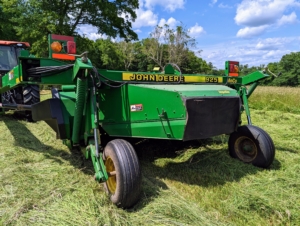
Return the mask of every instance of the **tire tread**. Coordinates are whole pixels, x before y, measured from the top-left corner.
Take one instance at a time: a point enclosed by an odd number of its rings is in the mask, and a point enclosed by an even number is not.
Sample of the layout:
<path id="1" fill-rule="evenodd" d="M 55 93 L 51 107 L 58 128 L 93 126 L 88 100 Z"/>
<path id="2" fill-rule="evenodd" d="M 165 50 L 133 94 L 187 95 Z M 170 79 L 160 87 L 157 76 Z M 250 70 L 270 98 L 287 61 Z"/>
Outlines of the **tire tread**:
<path id="1" fill-rule="evenodd" d="M 257 156 L 251 163 L 256 166 L 260 167 L 265 168 L 269 167 L 272 163 L 274 159 L 275 155 L 275 146 L 269 134 L 262 129 L 256 126 L 250 125 L 245 125 L 247 126 L 243 126 L 239 127 L 237 131 L 232 133 L 229 138 L 228 143 L 229 149 L 229 153 L 231 157 L 240 159 L 241 161 L 243 160 L 239 158 L 234 149 L 234 144 L 237 138 L 242 135 L 247 136 L 253 140 L 257 146 L 258 150 L 258 152 Z"/>
<path id="2" fill-rule="evenodd" d="M 111 140 L 107 145 L 104 150 L 104 158 L 110 155 L 111 159 L 115 156 L 116 159 L 113 159 L 115 165 L 117 175 L 118 178 L 117 183 L 117 188 L 115 194 L 111 194 L 111 201 L 118 206 L 124 208 L 128 208 L 135 204 L 139 199 L 141 183 L 141 173 L 138 159 L 134 149 L 131 144 L 124 140 L 120 139 Z M 109 192 L 107 187 L 105 183 L 105 189 Z"/>

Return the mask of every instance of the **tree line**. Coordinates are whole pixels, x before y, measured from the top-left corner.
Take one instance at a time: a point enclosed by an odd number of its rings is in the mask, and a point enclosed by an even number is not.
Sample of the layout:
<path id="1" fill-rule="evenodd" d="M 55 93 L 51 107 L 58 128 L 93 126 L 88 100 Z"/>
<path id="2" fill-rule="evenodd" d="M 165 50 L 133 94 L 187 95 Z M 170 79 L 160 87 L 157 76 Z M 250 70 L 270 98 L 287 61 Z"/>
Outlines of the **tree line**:
<path id="1" fill-rule="evenodd" d="M 267 64 L 269 65 L 262 65 L 249 67 L 246 63 L 246 65 L 240 65 L 240 70 L 242 75 L 246 75 L 258 70 L 264 71 L 262 70 L 265 70 L 267 74 L 271 74 L 275 75 L 270 77 L 262 81 L 261 80 L 261 84 L 269 86 L 289 86 L 293 87 L 300 86 L 300 52 L 291 52 L 291 53 L 284 55 L 279 62 L 272 62 Z"/>
<path id="2" fill-rule="evenodd" d="M 79 44 L 79 51 L 89 50 L 89 57 L 95 66 L 99 68 L 118 70 L 139 71 L 152 71 L 154 67 L 160 67 L 161 71 L 168 63 L 172 63 L 178 66 L 182 73 L 199 73 L 210 74 L 214 68 L 212 63 L 208 63 L 204 60 L 196 55 L 194 51 L 190 50 L 189 46 L 195 46 L 195 40 L 191 39 L 187 34 L 187 31 L 182 26 L 178 26 L 176 29 L 170 29 L 167 24 L 163 27 L 157 26 L 154 32 L 151 33 L 149 38 L 143 39 L 140 41 L 129 41 L 121 40 L 117 41 L 110 38 L 104 39 L 98 39 L 94 41 L 80 37 L 76 39 Z"/>
<path id="3" fill-rule="evenodd" d="M 164 66 L 169 63 L 174 63 L 184 73 L 193 74 L 198 73 L 216 75 L 224 75 L 224 70 L 219 70 L 215 68 L 211 62 L 207 62 L 200 57 L 201 51 L 195 51 L 196 47 L 196 40 L 188 35 L 188 31 L 182 24 L 173 29 L 166 25 L 162 27 L 158 26 L 150 33 L 149 37 L 141 40 L 137 39 L 137 35 L 132 29 L 132 23 L 136 18 L 135 10 L 139 7 L 138 0 L 120 0 L 116 1 L 104 0 L 100 1 L 72 0 L 0 0 L 0 39 L 9 40 L 27 41 L 31 43 L 31 51 L 35 56 L 45 57 L 48 55 L 47 42 L 47 34 L 57 34 L 75 36 L 77 41 L 77 52 L 89 51 L 88 56 L 96 67 L 105 69 L 139 71 L 151 71 L 154 67 L 159 66 L 163 70 Z M 245 75 L 257 70 L 262 70 L 267 66 L 270 70 L 276 74 L 282 72 L 280 77 L 271 77 L 263 81 L 264 85 L 287 86 L 299 86 L 300 82 L 300 52 L 284 55 L 280 61 L 263 65 L 250 67 L 247 65 L 240 65 L 241 74 Z M 94 41 L 79 33 L 78 28 L 83 25 L 92 25 L 95 29 L 95 33 L 105 34 L 106 38 L 98 39 Z"/>

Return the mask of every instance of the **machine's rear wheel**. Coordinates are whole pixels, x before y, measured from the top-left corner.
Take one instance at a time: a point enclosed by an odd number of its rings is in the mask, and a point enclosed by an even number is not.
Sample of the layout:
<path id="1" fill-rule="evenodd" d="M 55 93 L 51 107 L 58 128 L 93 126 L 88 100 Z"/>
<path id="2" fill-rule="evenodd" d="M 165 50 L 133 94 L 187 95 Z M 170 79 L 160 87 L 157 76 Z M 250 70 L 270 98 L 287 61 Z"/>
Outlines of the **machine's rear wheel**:
<path id="1" fill-rule="evenodd" d="M 29 105 L 31 105 L 40 102 L 40 90 L 38 85 L 28 85 L 23 88 L 23 100 L 24 104 Z"/>
<path id="2" fill-rule="evenodd" d="M 116 139 L 109 142 L 104 149 L 103 156 L 106 169 L 109 176 L 108 180 L 105 182 L 104 186 L 107 192 L 110 196 L 111 201 L 118 206 L 123 208 L 127 208 L 132 206 L 138 201 L 140 193 L 141 181 L 141 173 L 138 159 L 134 149 L 131 144 L 124 140 L 120 139 Z"/>
<path id="3" fill-rule="evenodd" d="M 260 128 L 255 126 L 248 125 L 239 127 L 237 131 L 232 133 L 229 138 L 228 144 L 229 148 L 229 152 L 232 157 L 237 158 L 242 161 L 246 163 L 251 163 L 256 166 L 260 167 L 265 168 L 269 167 L 272 163 L 274 159 L 275 155 L 275 147 L 273 142 L 271 138 L 265 131 Z"/>

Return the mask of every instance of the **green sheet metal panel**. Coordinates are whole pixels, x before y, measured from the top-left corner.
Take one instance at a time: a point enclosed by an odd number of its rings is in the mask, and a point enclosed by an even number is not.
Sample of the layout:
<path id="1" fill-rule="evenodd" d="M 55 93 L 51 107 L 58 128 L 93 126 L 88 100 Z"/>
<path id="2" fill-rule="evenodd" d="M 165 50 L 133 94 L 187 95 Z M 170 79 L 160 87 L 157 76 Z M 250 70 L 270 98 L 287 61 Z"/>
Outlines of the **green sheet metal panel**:
<path id="1" fill-rule="evenodd" d="M 71 137 L 71 133 L 73 126 L 73 119 L 75 110 L 75 106 L 76 96 L 75 92 L 59 92 L 59 96 L 62 102 L 62 111 L 65 124 L 67 137 L 69 138 Z"/>
<path id="2" fill-rule="evenodd" d="M 220 85 L 201 85 L 191 84 L 171 85 L 127 84 L 119 88 L 112 88 L 100 90 L 99 98 L 100 108 L 101 110 L 99 114 L 100 122 L 104 129 L 109 135 L 114 136 L 144 137 L 153 138 L 178 139 L 183 139 L 187 116 L 187 112 L 184 99 L 188 98 L 197 97 L 227 97 L 238 96 L 237 91 L 228 87 Z"/>
<path id="3" fill-rule="evenodd" d="M 108 133 L 109 135 L 120 136 L 149 137 L 175 138 L 179 139 L 182 135 L 185 116 L 185 108 L 180 96 L 176 92 L 164 89 L 161 86 L 161 89 L 155 88 L 151 85 L 135 85 L 129 84 L 123 86 L 120 88 L 114 88 L 103 90 L 101 90 L 100 99 L 100 120 L 103 127 Z M 169 132 L 170 128 L 168 122 L 177 120 L 182 121 L 181 131 Z M 166 118 L 159 116 L 163 111 L 167 113 Z"/>
<path id="4" fill-rule="evenodd" d="M 201 84 L 180 84 L 174 85 L 139 85 L 137 86 L 144 87 L 148 87 L 152 89 L 160 90 L 164 90 L 178 93 L 181 97 L 185 98 L 186 97 L 209 96 L 238 96 L 238 95 L 237 91 L 226 86 L 222 85 L 211 85 L 205 84 L 207 85 Z"/>
<path id="5" fill-rule="evenodd" d="M 186 124 L 185 119 L 180 120 L 158 121 L 147 121 L 139 122 L 125 123 L 121 123 L 103 124 L 103 127 L 107 133 L 111 136 L 124 137 L 149 138 L 168 139 L 182 140 L 183 137 L 185 124 Z"/>
<path id="6" fill-rule="evenodd" d="M 65 85 L 69 85 L 74 83 L 73 78 L 73 68 L 66 70 L 59 73 L 56 73 L 50 76 L 46 76 L 41 78 L 42 85 L 43 84 L 51 84 L 56 85 L 54 84 Z M 40 65 L 41 67 L 52 66 L 60 66 L 68 64 L 68 62 L 63 62 L 58 60 L 41 58 L 40 61 Z M 72 65 L 75 62 L 71 62 Z"/>
<path id="7" fill-rule="evenodd" d="M 2 83 L 1 92 L 2 93 L 10 89 L 10 87 L 13 87 L 17 85 L 22 82 L 22 74 L 19 72 L 21 71 L 20 68 L 22 66 L 17 66 L 8 72 L 1 78 L 0 79 L 2 79 Z"/>

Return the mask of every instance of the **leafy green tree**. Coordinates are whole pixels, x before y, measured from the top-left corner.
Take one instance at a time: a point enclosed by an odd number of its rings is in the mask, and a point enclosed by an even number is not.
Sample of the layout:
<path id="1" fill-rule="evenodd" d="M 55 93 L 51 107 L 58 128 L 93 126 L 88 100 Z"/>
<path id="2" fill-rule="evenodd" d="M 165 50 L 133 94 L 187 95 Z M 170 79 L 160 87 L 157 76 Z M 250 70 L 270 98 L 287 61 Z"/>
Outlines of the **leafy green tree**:
<path id="1" fill-rule="evenodd" d="M 149 71 L 153 69 L 155 65 L 154 61 L 153 61 L 147 57 L 143 50 L 144 47 L 143 42 L 144 40 L 137 42 L 134 43 L 135 54 L 135 58 L 132 65 L 131 70 L 134 71 Z"/>
<path id="2" fill-rule="evenodd" d="M 260 71 L 264 70 L 265 66 L 266 65 L 255 66 L 249 67 L 248 64 L 244 64 L 246 65 L 241 65 L 239 66 L 240 74 L 241 75 L 247 75 L 259 70 L 262 70 Z"/>
<path id="3" fill-rule="evenodd" d="M 168 56 L 168 60 L 170 63 L 174 63 L 178 65 L 179 66 L 185 61 L 186 61 L 189 55 L 189 48 L 195 48 L 196 46 L 196 42 L 194 38 L 192 38 L 188 35 L 188 31 L 182 26 L 177 26 L 176 29 L 172 29 L 167 25 L 165 25 L 164 28 L 165 32 L 164 33 L 164 37 L 165 43 L 167 46 Z"/>
<path id="4" fill-rule="evenodd" d="M 264 71 L 266 73 L 270 75 L 271 76 L 261 81 L 260 82 L 261 85 L 265 85 L 267 86 L 272 85 L 272 81 L 273 82 L 275 78 L 272 74 L 277 73 L 278 71 L 278 67 L 279 63 L 277 62 L 273 63 L 270 63 L 266 66 L 268 67 L 260 67 L 259 69 Z M 264 66 L 263 64 L 262 66 Z"/>
<path id="5" fill-rule="evenodd" d="M 98 59 L 98 63 L 100 60 L 100 68 L 110 69 L 119 70 L 124 70 L 124 66 L 122 60 L 121 52 L 116 43 L 113 42 L 109 39 L 97 39 L 95 43 L 95 47 L 98 51 L 100 58 Z"/>
<path id="6" fill-rule="evenodd" d="M 166 47 L 167 46 L 159 42 L 160 36 L 160 35 L 156 28 L 156 32 L 151 34 L 151 37 L 147 39 L 143 40 L 143 46 L 142 50 L 145 56 L 146 55 L 149 59 L 149 60 L 153 61 L 161 68 L 163 68 L 165 64 L 164 51 Z"/>
<path id="7" fill-rule="evenodd" d="M 292 52 L 292 53 L 284 55 L 281 59 L 279 63 L 276 68 L 274 68 L 275 73 L 281 72 L 283 74 L 282 75 L 274 79 L 271 84 L 273 85 L 280 86 L 299 86 L 300 82 L 300 52 Z"/>
<path id="8" fill-rule="evenodd" d="M 214 68 L 213 64 L 210 62 L 208 64 L 208 69 L 207 73 L 210 74 L 212 74 L 212 72 Z"/>
<path id="9" fill-rule="evenodd" d="M 96 68 L 100 68 L 103 67 L 103 64 L 101 60 L 101 55 L 100 51 L 97 47 L 96 42 L 85 37 L 77 36 L 76 39 L 76 50 L 78 54 L 80 54 L 86 51 L 88 52 L 88 57 Z"/>
<path id="10" fill-rule="evenodd" d="M 16 32 L 22 39 L 33 43 L 32 49 L 36 55 L 45 55 L 46 51 L 42 51 L 47 44 L 47 34 L 53 33 L 57 34 L 74 36 L 78 35 L 78 27 L 81 25 L 90 25 L 94 26 L 97 32 L 111 37 L 115 37 L 119 36 L 127 40 L 133 39 L 137 39 L 137 34 L 131 29 L 131 23 L 136 17 L 135 9 L 138 9 L 138 0 L 103 0 L 99 1 L 73 0 L 50 0 L 2 0 L 3 12 L 14 15 L 14 16 L 9 19 L 15 26 Z"/>
<path id="11" fill-rule="evenodd" d="M 125 70 L 129 70 L 129 69 L 132 65 L 137 53 L 136 54 L 135 44 L 132 42 L 120 41 L 122 42 L 117 43 L 118 48 L 119 47 L 121 54 L 121 58 L 123 62 Z"/>
<path id="12" fill-rule="evenodd" d="M 13 24 L 8 20 L 14 15 L 12 15 L 9 13 L 4 12 L 3 9 L 2 5 L 2 1 L 0 0 L 0 34 L 0 38 L 1 40 L 5 40 L 18 41 L 18 38 L 14 29 L 13 28 Z"/>
<path id="13" fill-rule="evenodd" d="M 149 38 L 143 41 L 144 49 L 143 47 L 144 54 L 148 56 L 148 58 L 155 62 L 159 66 L 162 68 L 168 63 L 174 63 L 180 67 L 183 62 L 187 60 L 189 56 L 189 48 L 195 47 L 196 43 L 195 40 L 188 35 L 188 31 L 182 26 L 177 26 L 176 29 L 171 29 L 167 24 L 162 27 L 158 25 L 151 34 Z"/>
<path id="14" fill-rule="evenodd" d="M 239 65 L 239 71 L 240 75 L 245 75 L 249 74 L 250 70 L 248 66 L 248 64 L 244 64 L 246 65 Z"/>
<path id="15" fill-rule="evenodd" d="M 182 64 L 181 70 L 182 68 L 182 73 L 191 74 L 207 74 L 210 70 L 210 68 L 206 61 L 201 58 L 197 57 L 193 51 L 188 51 L 187 58 Z"/>

